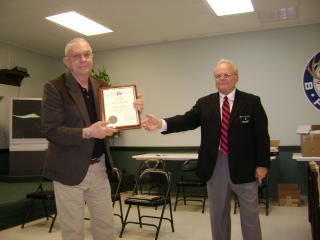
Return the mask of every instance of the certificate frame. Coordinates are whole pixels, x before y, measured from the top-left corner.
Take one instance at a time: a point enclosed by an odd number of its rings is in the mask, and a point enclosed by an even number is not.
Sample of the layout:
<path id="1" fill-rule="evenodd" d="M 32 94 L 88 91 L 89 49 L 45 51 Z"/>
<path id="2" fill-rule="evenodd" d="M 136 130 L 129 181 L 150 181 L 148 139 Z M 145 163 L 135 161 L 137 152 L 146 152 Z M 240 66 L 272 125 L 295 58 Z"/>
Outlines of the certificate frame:
<path id="1" fill-rule="evenodd" d="M 121 86 L 113 86 L 103 87 L 99 88 L 100 117 L 102 121 L 106 121 L 111 122 L 106 126 L 121 130 L 125 130 L 132 129 L 141 128 L 141 123 L 139 111 L 133 108 L 133 103 L 137 98 L 136 85 L 123 85 Z"/>

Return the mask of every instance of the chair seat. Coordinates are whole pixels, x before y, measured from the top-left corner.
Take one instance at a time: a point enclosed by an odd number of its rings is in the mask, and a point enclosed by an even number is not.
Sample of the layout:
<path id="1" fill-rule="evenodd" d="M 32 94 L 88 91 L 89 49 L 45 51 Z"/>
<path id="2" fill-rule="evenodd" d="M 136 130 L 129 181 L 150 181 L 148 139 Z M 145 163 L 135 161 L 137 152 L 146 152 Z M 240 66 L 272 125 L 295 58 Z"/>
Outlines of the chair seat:
<path id="1" fill-rule="evenodd" d="M 38 192 L 33 192 L 26 195 L 26 198 L 31 199 L 42 199 L 46 200 L 55 199 L 54 191 L 40 191 Z"/>
<path id="2" fill-rule="evenodd" d="M 128 204 L 134 205 L 151 206 L 159 206 L 164 204 L 165 200 L 163 197 L 152 195 L 134 195 L 125 199 L 125 203 Z"/>

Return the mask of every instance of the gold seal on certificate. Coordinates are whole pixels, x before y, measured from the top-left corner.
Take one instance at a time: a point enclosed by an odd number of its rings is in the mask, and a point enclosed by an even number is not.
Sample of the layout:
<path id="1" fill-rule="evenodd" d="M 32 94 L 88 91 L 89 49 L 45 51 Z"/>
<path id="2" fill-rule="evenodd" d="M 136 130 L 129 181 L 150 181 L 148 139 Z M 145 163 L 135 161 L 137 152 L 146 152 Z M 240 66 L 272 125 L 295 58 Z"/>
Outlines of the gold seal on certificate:
<path id="1" fill-rule="evenodd" d="M 117 117 L 115 116 L 110 116 L 108 120 L 109 123 L 111 124 L 115 124 L 117 121 Z"/>
<path id="2" fill-rule="evenodd" d="M 112 127 L 121 130 L 136 128 L 141 128 L 140 117 L 138 111 L 134 108 L 133 103 L 137 97 L 136 89 L 136 85 L 126 85 L 128 86 L 104 87 L 99 89 L 99 95 L 101 114 L 101 120 L 108 121 L 108 127 Z"/>

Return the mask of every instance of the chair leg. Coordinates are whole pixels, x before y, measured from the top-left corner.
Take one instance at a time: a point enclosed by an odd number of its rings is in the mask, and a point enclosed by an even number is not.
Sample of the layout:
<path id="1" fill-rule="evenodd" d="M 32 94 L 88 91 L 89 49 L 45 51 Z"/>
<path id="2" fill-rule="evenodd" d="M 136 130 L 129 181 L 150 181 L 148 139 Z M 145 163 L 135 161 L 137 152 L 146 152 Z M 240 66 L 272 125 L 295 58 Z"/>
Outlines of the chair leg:
<path id="1" fill-rule="evenodd" d="M 164 211 L 165 213 L 166 204 L 167 204 L 166 202 L 163 206 L 162 211 L 160 217 L 158 226 L 156 227 L 157 229 L 155 239 L 156 240 L 158 239 L 158 236 L 160 231 L 161 225 L 163 219 Z"/>
<path id="2" fill-rule="evenodd" d="M 53 226 L 55 222 L 57 214 L 57 211 L 52 218 L 52 221 L 49 229 L 49 233 L 53 232 L 52 231 Z"/>
<path id="3" fill-rule="evenodd" d="M 113 209 L 116 201 L 116 199 L 115 201 L 116 197 L 115 195 L 112 200 L 112 205 Z"/>
<path id="4" fill-rule="evenodd" d="M 149 196 L 151 193 L 152 188 L 158 188 L 158 192 L 161 196 L 161 186 L 157 185 L 153 186 L 151 186 L 149 190 Z M 155 210 L 157 210 L 158 206 L 155 206 Z"/>
<path id="5" fill-rule="evenodd" d="M 266 200 L 266 216 L 268 216 L 269 208 L 269 197 L 268 186 L 266 186 L 266 192 L 265 196 Z"/>
<path id="6" fill-rule="evenodd" d="M 138 216 L 140 225 L 140 228 L 142 228 L 141 216 L 140 209 L 139 205 L 137 205 Z"/>
<path id="7" fill-rule="evenodd" d="M 121 222 L 122 226 L 124 222 L 123 216 L 123 212 L 122 205 L 121 197 L 119 194 L 119 201 L 120 215 Z"/>
<path id="8" fill-rule="evenodd" d="M 176 197 L 174 208 L 174 211 L 176 211 L 176 207 L 177 205 L 180 192 L 180 187 L 178 184 L 177 188 Z"/>
<path id="9" fill-rule="evenodd" d="M 184 205 L 186 205 L 186 199 L 185 188 L 186 187 L 182 186 L 183 196 L 184 201 Z"/>
<path id="10" fill-rule="evenodd" d="M 32 200 L 31 205 L 27 213 L 24 218 L 23 223 L 21 227 L 23 229 L 28 218 L 29 219 L 31 217 L 34 203 L 34 200 Z"/>
<path id="11" fill-rule="evenodd" d="M 42 200 L 44 210 L 45 214 L 47 220 L 49 220 L 49 218 L 48 209 L 46 204 L 46 200 Z"/>
<path id="12" fill-rule="evenodd" d="M 129 204 L 129 206 L 127 210 L 123 225 L 122 226 L 119 236 L 121 239 L 125 228 L 129 213 L 131 208 L 131 204 Z"/>
<path id="13" fill-rule="evenodd" d="M 171 199 L 169 196 L 169 204 L 170 216 L 170 220 L 172 231 L 173 232 L 174 232 L 174 228 L 173 219 L 172 208 Z"/>
<path id="14" fill-rule="evenodd" d="M 122 226 L 124 221 L 123 211 L 122 204 L 121 196 L 119 193 L 119 197 L 118 200 L 115 199 L 115 198 L 111 201 L 113 201 L 113 209 L 116 202 L 117 201 L 119 202 L 119 209 L 120 213 L 118 214 L 119 213 L 115 213 L 112 215 L 117 216 L 120 218 Z"/>
<path id="15" fill-rule="evenodd" d="M 268 216 L 269 208 L 269 201 L 268 186 L 264 186 L 264 187 L 259 186 L 258 191 L 259 204 L 260 203 L 261 203 L 265 204 L 266 210 L 266 216 Z"/>
<path id="16" fill-rule="evenodd" d="M 236 214 L 238 205 L 239 205 L 238 202 L 238 198 L 235 194 L 234 196 L 234 214 Z"/>
<path id="17" fill-rule="evenodd" d="M 206 200 L 206 196 L 204 196 L 203 200 L 202 213 L 204 213 Z"/>

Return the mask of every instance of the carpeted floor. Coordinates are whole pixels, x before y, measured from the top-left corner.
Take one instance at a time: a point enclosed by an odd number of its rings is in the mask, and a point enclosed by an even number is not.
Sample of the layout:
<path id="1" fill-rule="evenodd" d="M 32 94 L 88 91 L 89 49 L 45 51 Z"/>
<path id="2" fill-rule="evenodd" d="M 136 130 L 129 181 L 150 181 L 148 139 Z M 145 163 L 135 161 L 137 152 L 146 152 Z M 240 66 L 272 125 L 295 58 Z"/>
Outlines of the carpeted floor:
<path id="1" fill-rule="evenodd" d="M 311 231 L 307 216 L 308 210 L 307 204 L 300 207 L 281 207 L 273 202 L 271 207 L 269 216 L 266 216 L 264 207 L 261 207 L 260 217 L 263 235 L 263 240 L 271 240 L 275 239 L 288 240 L 312 240 Z M 210 225 L 208 206 L 206 207 L 204 215 L 201 212 L 201 206 L 197 203 L 191 203 L 185 206 L 183 204 L 179 205 L 174 213 L 174 218 L 175 232 L 171 231 L 170 225 L 167 221 L 163 221 L 159 236 L 159 240 L 211 240 Z M 30 223 L 29 222 L 23 230 L 18 226 L 8 229 L 0 231 L 0 239 L 7 240 L 21 240 L 25 239 L 40 240 L 54 240 L 61 239 L 61 233 L 58 220 L 55 225 L 52 233 L 48 233 L 50 222 L 43 218 Z M 152 240 L 155 236 L 155 228 L 146 226 L 140 229 L 138 225 L 127 225 L 122 239 L 118 237 L 121 227 L 120 219 L 115 217 L 117 239 L 140 240 Z M 235 214 L 231 213 L 232 229 L 232 240 L 242 240 L 240 224 L 240 213 Z M 85 225 L 85 239 L 89 240 L 93 238 L 90 231 L 90 221 L 84 221 Z M 160 211 L 153 208 L 143 208 L 141 213 L 154 214 L 159 214 Z M 128 219 L 137 220 L 137 213 L 134 208 Z M 115 211 L 118 212 L 118 204 L 116 204 Z M 123 207 L 126 211 L 127 206 Z M 167 209 L 165 214 L 168 214 Z"/>

